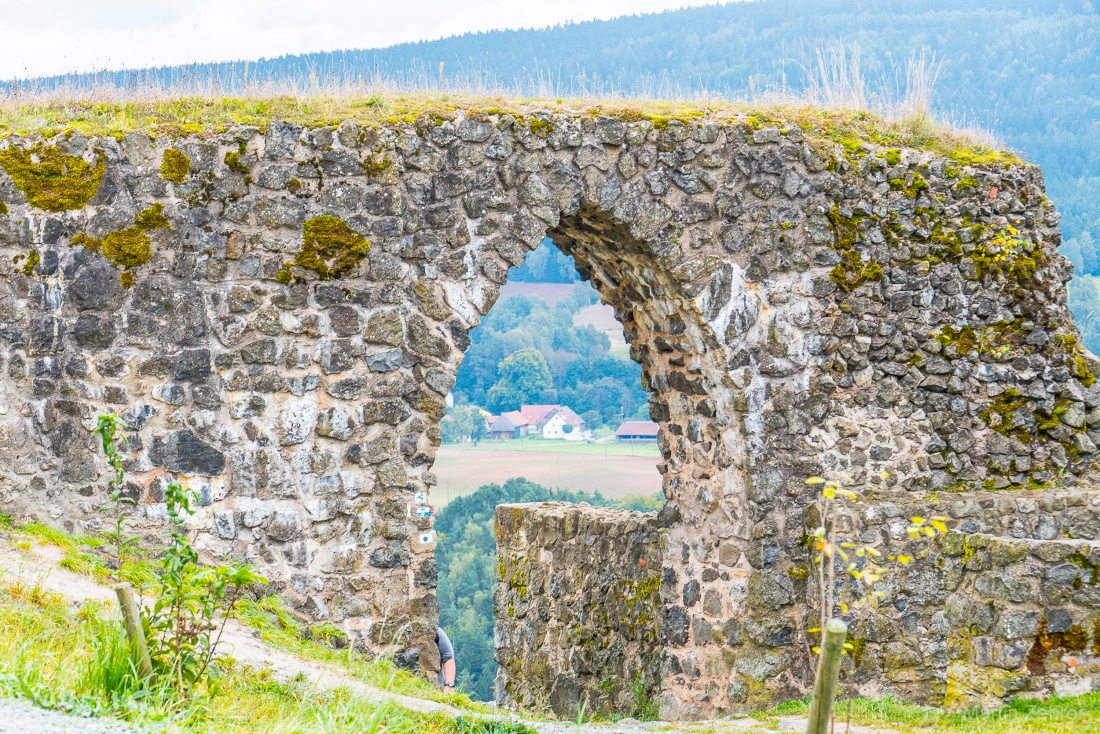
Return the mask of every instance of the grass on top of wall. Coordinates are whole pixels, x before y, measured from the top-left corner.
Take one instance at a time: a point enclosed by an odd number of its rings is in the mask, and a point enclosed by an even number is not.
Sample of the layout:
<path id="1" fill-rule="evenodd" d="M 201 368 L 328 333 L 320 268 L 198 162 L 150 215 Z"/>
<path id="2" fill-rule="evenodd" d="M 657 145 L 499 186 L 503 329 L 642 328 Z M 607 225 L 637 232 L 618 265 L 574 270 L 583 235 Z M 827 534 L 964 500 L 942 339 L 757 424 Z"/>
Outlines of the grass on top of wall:
<path id="1" fill-rule="evenodd" d="M 364 127 L 398 127 L 441 123 L 462 115 L 499 122 L 501 117 L 509 114 L 544 138 L 553 123 L 532 116 L 537 113 L 608 117 L 626 122 L 647 120 L 660 130 L 675 120 L 686 122 L 702 119 L 724 123 L 744 123 L 756 129 L 775 125 L 784 130 L 799 126 L 808 137 L 842 145 L 849 157 L 862 157 L 861 144 L 929 149 L 964 164 L 984 165 L 1021 162 L 1017 156 L 999 149 L 988 134 L 944 126 L 925 114 L 905 115 L 890 119 L 873 112 L 823 109 L 798 99 L 756 103 L 618 99 L 524 99 L 429 92 L 393 93 L 322 92 L 314 94 L 230 97 L 213 95 L 92 98 L 34 95 L 0 99 L 0 138 L 11 133 L 47 137 L 72 131 L 88 135 L 121 135 L 140 129 L 154 136 L 171 138 L 216 134 L 238 124 L 263 128 L 278 119 L 314 128 L 331 127 L 350 119 Z"/>

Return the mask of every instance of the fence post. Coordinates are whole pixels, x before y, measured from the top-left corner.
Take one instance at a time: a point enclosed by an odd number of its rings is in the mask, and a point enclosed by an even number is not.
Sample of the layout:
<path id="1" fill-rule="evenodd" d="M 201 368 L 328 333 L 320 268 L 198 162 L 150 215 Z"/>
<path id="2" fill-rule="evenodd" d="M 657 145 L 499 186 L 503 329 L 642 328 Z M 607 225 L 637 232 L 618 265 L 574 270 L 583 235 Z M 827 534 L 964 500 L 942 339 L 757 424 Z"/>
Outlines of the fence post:
<path id="1" fill-rule="evenodd" d="M 151 676 L 153 672 L 147 642 L 142 625 L 137 602 L 132 586 L 127 582 L 123 582 L 114 586 L 128 639 L 130 643 L 132 654 L 137 658 L 136 662 L 139 674 L 144 678 Z"/>
<path id="2" fill-rule="evenodd" d="M 834 618 L 827 623 L 824 631 L 813 697 L 811 702 L 806 734 L 828 734 L 838 682 L 839 671 L 848 626 L 844 621 Z"/>

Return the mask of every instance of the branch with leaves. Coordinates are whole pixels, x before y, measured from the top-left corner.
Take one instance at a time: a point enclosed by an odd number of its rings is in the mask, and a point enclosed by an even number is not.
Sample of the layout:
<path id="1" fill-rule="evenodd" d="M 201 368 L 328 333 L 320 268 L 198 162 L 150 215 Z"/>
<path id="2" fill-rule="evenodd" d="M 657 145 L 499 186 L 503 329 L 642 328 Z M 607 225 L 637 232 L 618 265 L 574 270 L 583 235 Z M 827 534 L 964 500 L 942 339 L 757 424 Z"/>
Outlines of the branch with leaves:
<path id="1" fill-rule="evenodd" d="M 841 536 L 840 519 L 847 516 L 856 528 L 856 505 L 862 502 L 861 495 L 844 485 L 853 483 L 849 477 L 842 475 L 840 481 L 813 476 L 805 483 L 820 486 L 819 497 L 816 504 L 821 523 L 809 536 L 814 561 L 817 567 L 817 577 L 820 595 L 821 626 L 807 631 L 820 632 L 837 610 L 839 619 L 862 607 L 876 607 L 885 594 L 879 587 L 881 581 L 891 572 L 912 562 L 912 556 L 900 554 L 885 554 L 872 543 L 857 543 Z M 947 531 L 946 517 L 934 517 L 930 519 L 914 515 L 906 531 L 911 539 L 931 539 Z M 845 592 L 851 588 L 849 584 L 842 584 L 840 598 L 837 597 L 836 574 L 839 568 L 840 572 L 855 580 L 861 594 L 851 599 Z M 882 478 L 887 479 L 890 475 L 883 471 Z M 812 650 L 819 653 L 818 646 Z"/>

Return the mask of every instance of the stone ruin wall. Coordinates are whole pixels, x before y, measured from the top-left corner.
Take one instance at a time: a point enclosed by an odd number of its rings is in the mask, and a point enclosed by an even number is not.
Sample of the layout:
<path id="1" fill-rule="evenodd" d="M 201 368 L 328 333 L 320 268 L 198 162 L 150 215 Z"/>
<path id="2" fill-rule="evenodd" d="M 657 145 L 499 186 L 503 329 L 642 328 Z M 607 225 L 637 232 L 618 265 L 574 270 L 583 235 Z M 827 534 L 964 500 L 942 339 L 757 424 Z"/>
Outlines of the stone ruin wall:
<path id="1" fill-rule="evenodd" d="M 1096 644 L 1094 530 L 1069 530 L 1097 508 L 1091 492 L 1077 487 L 1091 474 L 1100 430 L 1100 365 L 1080 349 L 1063 288 L 1070 273 L 1039 169 L 1024 164 L 971 166 L 924 151 L 863 145 L 824 130 L 738 118 L 625 122 L 597 115 L 526 112 L 361 127 L 352 121 L 313 130 L 282 122 L 197 137 L 8 137 L 0 143 L 0 338 L 4 343 L 0 431 L 0 507 L 84 533 L 104 526 L 105 468 L 89 433 L 99 412 L 118 411 L 129 423 L 128 491 L 151 538 L 164 520 L 163 487 L 175 477 L 201 493 L 192 532 L 206 559 L 247 558 L 299 612 L 340 624 L 359 645 L 396 650 L 399 661 L 431 672 L 438 664 L 432 638 L 438 614 L 430 497 L 440 420 L 471 330 L 494 303 L 511 267 L 548 235 L 616 310 L 659 421 L 666 508 L 627 538 L 615 516 L 572 516 L 580 526 L 605 528 L 595 549 L 661 556 L 644 574 L 621 559 L 586 555 L 552 534 L 560 511 L 527 508 L 501 552 L 497 639 L 505 702 L 622 704 L 637 678 L 667 717 L 696 718 L 803 694 L 811 676 L 806 629 L 813 618 L 805 536 L 810 475 L 846 473 L 873 500 L 852 530 L 894 544 L 900 518 L 934 504 L 949 508 L 956 531 L 890 586 L 891 602 L 860 632 L 868 682 L 919 700 L 977 696 L 982 676 L 1050 686 L 1064 652 L 1079 656 L 1089 677 Z M 562 606 L 523 595 L 573 587 L 610 618 L 622 605 L 575 586 L 591 559 L 651 590 L 660 567 L 657 613 L 634 626 L 660 641 L 639 652 L 596 616 L 562 638 Z M 541 638 L 551 651 L 538 671 L 519 670 Z M 1022 639 L 1047 651 L 1013 667 Z M 546 586 L 514 583 L 521 562 Z M 624 666 L 596 681 L 592 659 Z M 1035 625 L 1002 622 L 1016 612 L 1039 618 Z"/>

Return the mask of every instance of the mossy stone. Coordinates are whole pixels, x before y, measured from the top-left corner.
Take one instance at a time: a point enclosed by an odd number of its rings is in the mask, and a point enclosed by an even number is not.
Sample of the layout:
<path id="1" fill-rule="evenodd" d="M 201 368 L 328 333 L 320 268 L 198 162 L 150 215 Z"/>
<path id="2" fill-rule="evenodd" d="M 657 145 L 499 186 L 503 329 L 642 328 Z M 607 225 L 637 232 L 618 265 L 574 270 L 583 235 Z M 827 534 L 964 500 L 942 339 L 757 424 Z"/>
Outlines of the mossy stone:
<path id="1" fill-rule="evenodd" d="M 358 264 L 369 252 L 370 244 L 364 237 L 351 229 L 345 221 L 332 215 L 323 215 L 305 221 L 303 229 L 303 246 L 296 255 L 293 264 L 298 267 L 313 271 L 324 281 L 349 275 Z"/>
<path id="2" fill-rule="evenodd" d="M 22 270 L 24 274 L 29 277 L 33 275 L 33 270 L 40 261 L 40 256 L 37 250 L 31 250 L 24 265 Z"/>
<path id="3" fill-rule="evenodd" d="M 140 212 L 135 215 L 135 227 L 141 230 L 146 231 L 158 229 L 171 229 L 171 225 L 163 213 L 163 205 L 159 203 L 155 203 L 146 209 Z"/>
<path id="4" fill-rule="evenodd" d="M 137 227 L 133 227 L 110 233 L 102 240 L 102 254 L 115 264 L 127 268 L 136 267 L 147 263 L 151 257 L 151 240 L 145 232 Z"/>
<path id="5" fill-rule="evenodd" d="M 106 169 L 106 162 L 102 156 L 98 156 L 94 165 L 77 156 L 68 155 L 57 148 L 39 145 L 29 150 L 13 146 L 0 151 L 0 164 L 12 178 L 14 184 L 25 196 L 31 205 L 43 210 L 57 212 L 80 209 L 94 196 L 100 185 Z"/>
<path id="6" fill-rule="evenodd" d="M 160 173 L 165 180 L 178 185 L 183 183 L 190 173 L 191 167 L 191 163 L 189 158 L 179 150 L 173 148 L 169 148 L 165 150 L 160 168 Z"/>

